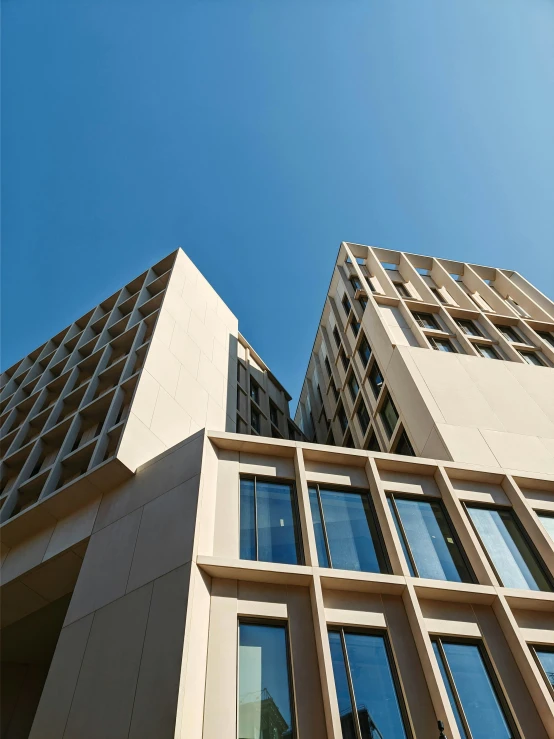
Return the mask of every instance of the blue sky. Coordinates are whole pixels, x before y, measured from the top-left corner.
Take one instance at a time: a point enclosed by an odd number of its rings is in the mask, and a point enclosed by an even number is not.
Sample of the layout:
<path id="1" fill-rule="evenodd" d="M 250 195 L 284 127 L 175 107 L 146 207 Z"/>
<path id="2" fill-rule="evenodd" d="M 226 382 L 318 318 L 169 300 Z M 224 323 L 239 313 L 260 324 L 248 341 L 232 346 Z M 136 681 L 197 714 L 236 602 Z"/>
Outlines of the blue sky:
<path id="1" fill-rule="evenodd" d="M 554 5 L 552 0 L 137 0 L 3 0 L 2 57 L 2 292 L 3 304 L 2 367 L 8 366 L 180 244 L 239 318 L 240 329 L 295 397 L 300 388 L 339 243 L 345 240 L 516 269 L 551 296 L 554 291 Z"/>

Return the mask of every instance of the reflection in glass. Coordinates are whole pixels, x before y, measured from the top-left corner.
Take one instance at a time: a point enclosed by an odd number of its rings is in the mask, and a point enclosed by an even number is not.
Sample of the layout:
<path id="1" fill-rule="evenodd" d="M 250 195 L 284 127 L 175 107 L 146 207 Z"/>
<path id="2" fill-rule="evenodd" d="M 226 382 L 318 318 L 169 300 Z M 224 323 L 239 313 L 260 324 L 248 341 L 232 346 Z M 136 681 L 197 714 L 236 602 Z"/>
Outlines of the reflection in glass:
<path id="1" fill-rule="evenodd" d="M 552 688 L 554 688 L 554 651 L 542 649 L 536 646 L 535 651 L 546 676 Z"/>
<path id="2" fill-rule="evenodd" d="M 463 739 L 468 739 L 467 734 L 465 731 L 458 707 L 453 694 L 451 685 L 446 673 L 443 659 L 442 658 L 436 641 L 433 642 L 433 647 L 442 677 L 456 721 L 458 729 L 462 738 Z"/>
<path id="3" fill-rule="evenodd" d="M 296 500 L 293 486 L 285 483 L 278 483 L 257 479 L 240 479 L 240 558 L 288 564 L 298 564 L 302 561 L 301 546 L 296 513 Z"/>
<path id="4" fill-rule="evenodd" d="M 394 516 L 398 515 L 402 525 L 397 528 L 402 529 L 418 572 L 419 577 L 458 582 L 472 582 L 471 577 L 454 537 L 441 505 L 438 501 L 430 501 L 398 498 L 394 497 L 394 504 L 390 505 Z"/>
<path id="5" fill-rule="evenodd" d="M 502 709 L 500 702 L 486 668 L 478 646 L 474 644 L 445 642 L 441 640 L 448 667 L 452 676 L 453 684 L 448 692 L 452 700 L 455 689 L 473 739 L 512 739 L 513 735 Z M 442 664 L 441 671 L 444 677 L 446 670 L 446 665 Z M 454 713 L 459 715 L 458 708 L 453 704 Z M 466 736 L 465 731 L 461 736 Z"/>
<path id="6" fill-rule="evenodd" d="M 309 492 L 313 515 L 317 508 L 314 518 L 314 529 L 320 566 L 330 566 L 335 568 L 371 572 L 387 571 L 382 551 L 380 547 L 376 526 L 369 502 L 367 494 L 310 488 Z"/>
<path id="7" fill-rule="evenodd" d="M 344 632 L 344 643 L 341 638 L 341 632 L 330 631 L 329 635 L 337 695 L 343 735 L 343 739 L 352 739 L 355 735 L 355 723 L 357 719 L 362 739 L 372 739 L 380 736 L 384 739 L 405 739 L 406 735 L 398 696 L 386 646 L 385 637 L 381 635 Z M 351 698 L 348 685 L 348 676 L 350 677 L 353 693 Z"/>
<path id="8" fill-rule="evenodd" d="M 468 506 L 468 511 L 489 556 L 504 586 L 516 588 L 550 591 L 551 587 L 546 577 L 524 537 L 511 511 L 480 508 Z"/>
<path id="9" fill-rule="evenodd" d="M 554 516 L 543 515 L 539 515 L 539 519 L 553 541 L 554 541 Z"/>
<path id="10" fill-rule="evenodd" d="M 238 739 L 289 739 L 293 736 L 286 631 L 284 626 L 262 625 L 247 623 L 240 623 L 239 628 L 238 727 Z"/>

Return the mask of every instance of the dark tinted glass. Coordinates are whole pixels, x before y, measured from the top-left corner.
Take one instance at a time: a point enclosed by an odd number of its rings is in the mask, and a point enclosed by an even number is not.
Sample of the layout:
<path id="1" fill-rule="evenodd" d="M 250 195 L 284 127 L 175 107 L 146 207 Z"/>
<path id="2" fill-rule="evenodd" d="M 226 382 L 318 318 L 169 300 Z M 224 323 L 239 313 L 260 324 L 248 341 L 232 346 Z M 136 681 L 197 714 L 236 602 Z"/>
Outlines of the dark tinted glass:
<path id="1" fill-rule="evenodd" d="M 475 343 L 475 345 L 480 354 L 486 358 L 499 359 L 501 358 L 497 351 L 492 346 L 480 344 Z"/>
<path id="2" fill-rule="evenodd" d="M 329 638 L 333 669 L 339 712 L 343 739 L 357 739 L 357 736 L 354 724 L 353 710 L 343 652 L 340 634 L 337 632 L 329 632 Z"/>
<path id="3" fill-rule="evenodd" d="M 394 282 L 395 287 L 398 293 L 401 297 L 410 298 L 411 296 L 403 282 Z"/>
<path id="4" fill-rule="evenodd" d="M 470 320 L 461 319 L 457 321 L 457 322 L 460 327 L 466 335 L 473 336 L 479 336 L 481 335 L 474 322 Z"/>
<path id="5" fill-rule="evenodd" d="M 357 413 L 361 429 L 362 429 L 364 436 L 366 432 L 369 425 L 370 421 L 369 415 L 367 409 L 363 400 L 361 400 L 358 406 Z"/>
<path id="6" fill-rule="evenodd" d="M 239 628 L 238 720 L 238 739 L 290 739 L 293 735 L 286 631 L 284 626 L 263 625 L 240 623 Z"/>
<path id="7" fill-rule="evenodd" d="M 256 560 L 255 519 L 254 480 L 242 479 L 240 482 L 240 559 Z"/>
<path id="8" fill-rule="evenodd" d="M 554 334 L 547 332 L 543 332 L 537 331 L 536 333 L 545 341 L 554 347 Z"/>
<path id="9" fill-rule="evenodd" d="M 347 430 L 348 424 L 348 420 L 343 406 L 341 403 L 338 409 L 337 414 L 340 425 L 343 432 Z"/>
<path id="10" fill-rule="evenodd" d="M 371 356 L 371 348 L 364 335 L 361 340 L 358 350 L 359 355 L 362 362 L 364 366 L 368 366 L 367 365 Z"/>
<path id="11" fill-rule="evenodd" d="M 505 337 L 511 342 L 522 342 L 522 339 L 518 335 L 515 330 L 508 326 L 498 326 L 498 328 Z"/>
<path id="12" fill-rule="evenodd" d="M 362 286 L 360 280 L 356 277 L 351 277 L 350 280 L 353 287 L 355 291 L 362 289 Z"/>
<path id="13" fill-rule="evenodd" d="M 409 440 L 405 431 L 402 432 L 393 453 L 409 456 L 415 456 L 415 452 Z"/>
<path id="14" fill-rule="evenodd" d="M 314 488 L 309 488 L 309 497 L 315 536 L 318 558 L 318 563 L 320 567 L 330 567 L 325 544 L 325 539 L 318 499 L 317 490 Z"/>
<path id="15" fill-rule="evenodd" d="M 372 431 L 368 440 L 365 448 L 368 450 L 379 452 L 381 451 L 376 434 Z"/>
<path id="16" fill-rule="evenodd" d="M 496 510 L 468 506 L 468 511 L 491 560 L 504 586 L 516 588 L 550 591 L 551 587 L 546 577 L 523 535 L 510 510 Z"/>
<path id="17" fill-rule="evenodd" d="M 354 318 L 351 322 L 351 326 L 355 337 L 356 336 L 357 336 L 360 330 L 360 322 L 355 319 Z"/>
<path id="18" fill-rule="evenodd" d="M 538 658 L 546 676 L 552 688 L 554 688 L 554 651 L 545 650 L 537 647 L 535 650 Z"/>
<path id="19" fill-rule="evenodd" d="M 354 697 L 362 739 L 372 739 L 380 734 L 383 738 L 400 739 L 406 737 L 401 711 L 385 643 L 384 637 L 376 635 L 345 633 L 345 641 L 354 693 Z"/>
<path id="20" fill-rule="evenodd" d="M 478 646 L 471 644 L 461 644 L 442 642 L 448 665 L 452 674 L 455 687 L 458 693 L 473 739 L 511 739 L 513 735 L 508 724 L 483 660 Z"/>
<path id="21" fill-rule="evenodd" d="M 345 293 L 342 300 L 342 304 L 344 308 L 345 312 L 348 317 L 349 314 L 351 309 L 351 305 L 349 300 L 346 294 Z"/>
<path id="22" fill-rule="evenodd" d="M 252 381 L 251 380 L 250 387 L 250 395 L 253 400 L 258 404 L 259 404 L 259 388 L 257 384 Z"/>
<path id="23" fill-rule="evenodd" d="M 432 314 L 417 312 L 413 314 L 418 324 L 424 328 L 433 329 L 439 329 L 439 326 L 436 320 Z"/>
<path id="24" fill-rule="evenodd" d="M 539 515 L 539 519 L 553 541 L 554 541 L 554 516 Z"/>
<path id="25" fill-rule="evenodd" d="M 455 353 L 456 351 L 450 341 L 446 339 L 438 339 L 433 337 L 429 337 L 429 340 L 433 348 L 436 350 L 444 352 Z"/>
<path id="26" fill-rule="evenodd" d="M 544 366 L 543 363 L 539 357 L 536 352 L 519 352 L 525 361 L 529 364 L 539 366 Z"/>
<path id="27" fill-rule="evenodd" d="M 339 347 L 341 342 L 340 335 L 336 326 L 333 329 L 333 336 L 337 347 Z"/>
<path id="28" fill-rule="evenodd" d="M 438 501 L 430 501 L 395 498 L 396 507 L 414 560 L 420 577 L 459 582 L 472 582 L 471 578 L 461 553 L 455 541 L 442 507 Z"/>
<path id="29" fill-rule="evenodd" d="M 458 729 L 462 738 L 463 739 L 468 739 L 467 734 L 464 728 L 460 713 L 452 691 L 452 688 L 446 672 L 443 660 L 436 642 L 433 642 L 433 647 L 436 659 L 437 659 L 442 677 L 456 721 Z"/>
<path id="30" fill-rule="evenodd" d="M 348 380 L 348 385 L 351 397 L 354 402 L 357 397 L 359 390 L 359 386 L 354 372 L 352 372 Z"/>
<path id="31" fill-rule="evenodd" d="M 396 426 L 399 417 L 393 402 L 388 394 L 381 409 L 381 415 L 385 427 L 390 438 Z"/>
<path id="32" fill-rule="evenodd" d="M 379 544 L 376 527 L 366 494 L 319 489 L 328 540 L 332 568 L 372 572 L 380 572 L 385 570 L 383 559 Z"/>
<path id="33" fill-rule="evenodd" d="M 378 397 L 383 384 L 383 378 L 380 372 L 380 370 L 376 362 L 375 362 L 369 374 L 369 380 L 375 397 Z"/>
<path id="34" fill-rule="evenodd" d="M 260 416 L 259 412 L 255 409 L 251 407 L 251 425 L 254 430 L 258 433 L 260 433 L 261 427 Z"/>

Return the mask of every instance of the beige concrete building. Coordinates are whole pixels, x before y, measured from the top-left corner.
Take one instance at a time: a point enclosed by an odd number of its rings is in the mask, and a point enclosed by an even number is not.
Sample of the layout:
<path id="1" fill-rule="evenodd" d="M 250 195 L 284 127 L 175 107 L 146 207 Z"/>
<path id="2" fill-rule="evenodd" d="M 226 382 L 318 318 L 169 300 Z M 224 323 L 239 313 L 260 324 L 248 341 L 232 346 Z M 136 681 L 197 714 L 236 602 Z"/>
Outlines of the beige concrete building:
<path id="1" fill-rule="evenodd" d="M 448 739 L 554 738 L 554 500 L 552 375 L 554 316 L 551 303 L 515 273 L 342 244 L 297 415 L 309 442 L 288 417 L 288 394 L 240 333 L 234 316 L 182 251 L 173 253 L 5 373 L 0 401 L 2 432 L 2 716 L 2 737 L 9 739 L 185 738 L 196 739 L 437 738 L 440 719 Z M 491 347 L 504 361 L 478 356 Z M 446 341 L 459 353 L 431 350 Z"/>

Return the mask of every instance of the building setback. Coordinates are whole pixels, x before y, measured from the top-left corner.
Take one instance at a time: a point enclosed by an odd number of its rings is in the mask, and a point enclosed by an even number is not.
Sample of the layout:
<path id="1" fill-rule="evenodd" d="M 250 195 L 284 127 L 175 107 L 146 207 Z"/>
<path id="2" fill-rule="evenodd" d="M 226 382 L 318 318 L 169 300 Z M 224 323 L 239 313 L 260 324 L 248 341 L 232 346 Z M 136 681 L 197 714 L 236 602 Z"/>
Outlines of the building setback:
<path id="1" fill-rule="evenodd" d="M 0 401 L 2 457 L 0 531 L 2 541 L 1 736 L 10 739 L 278 739 L 434 738 L 441 720 L 448 739 L 554 738 L 554 304 L 515 272 L 343 243 L 340 249 L 294 421 L 289 418 L 289 394 L 241 334 L 235 317 L 181 249 L 167 257 L 4 373 Z"/>

